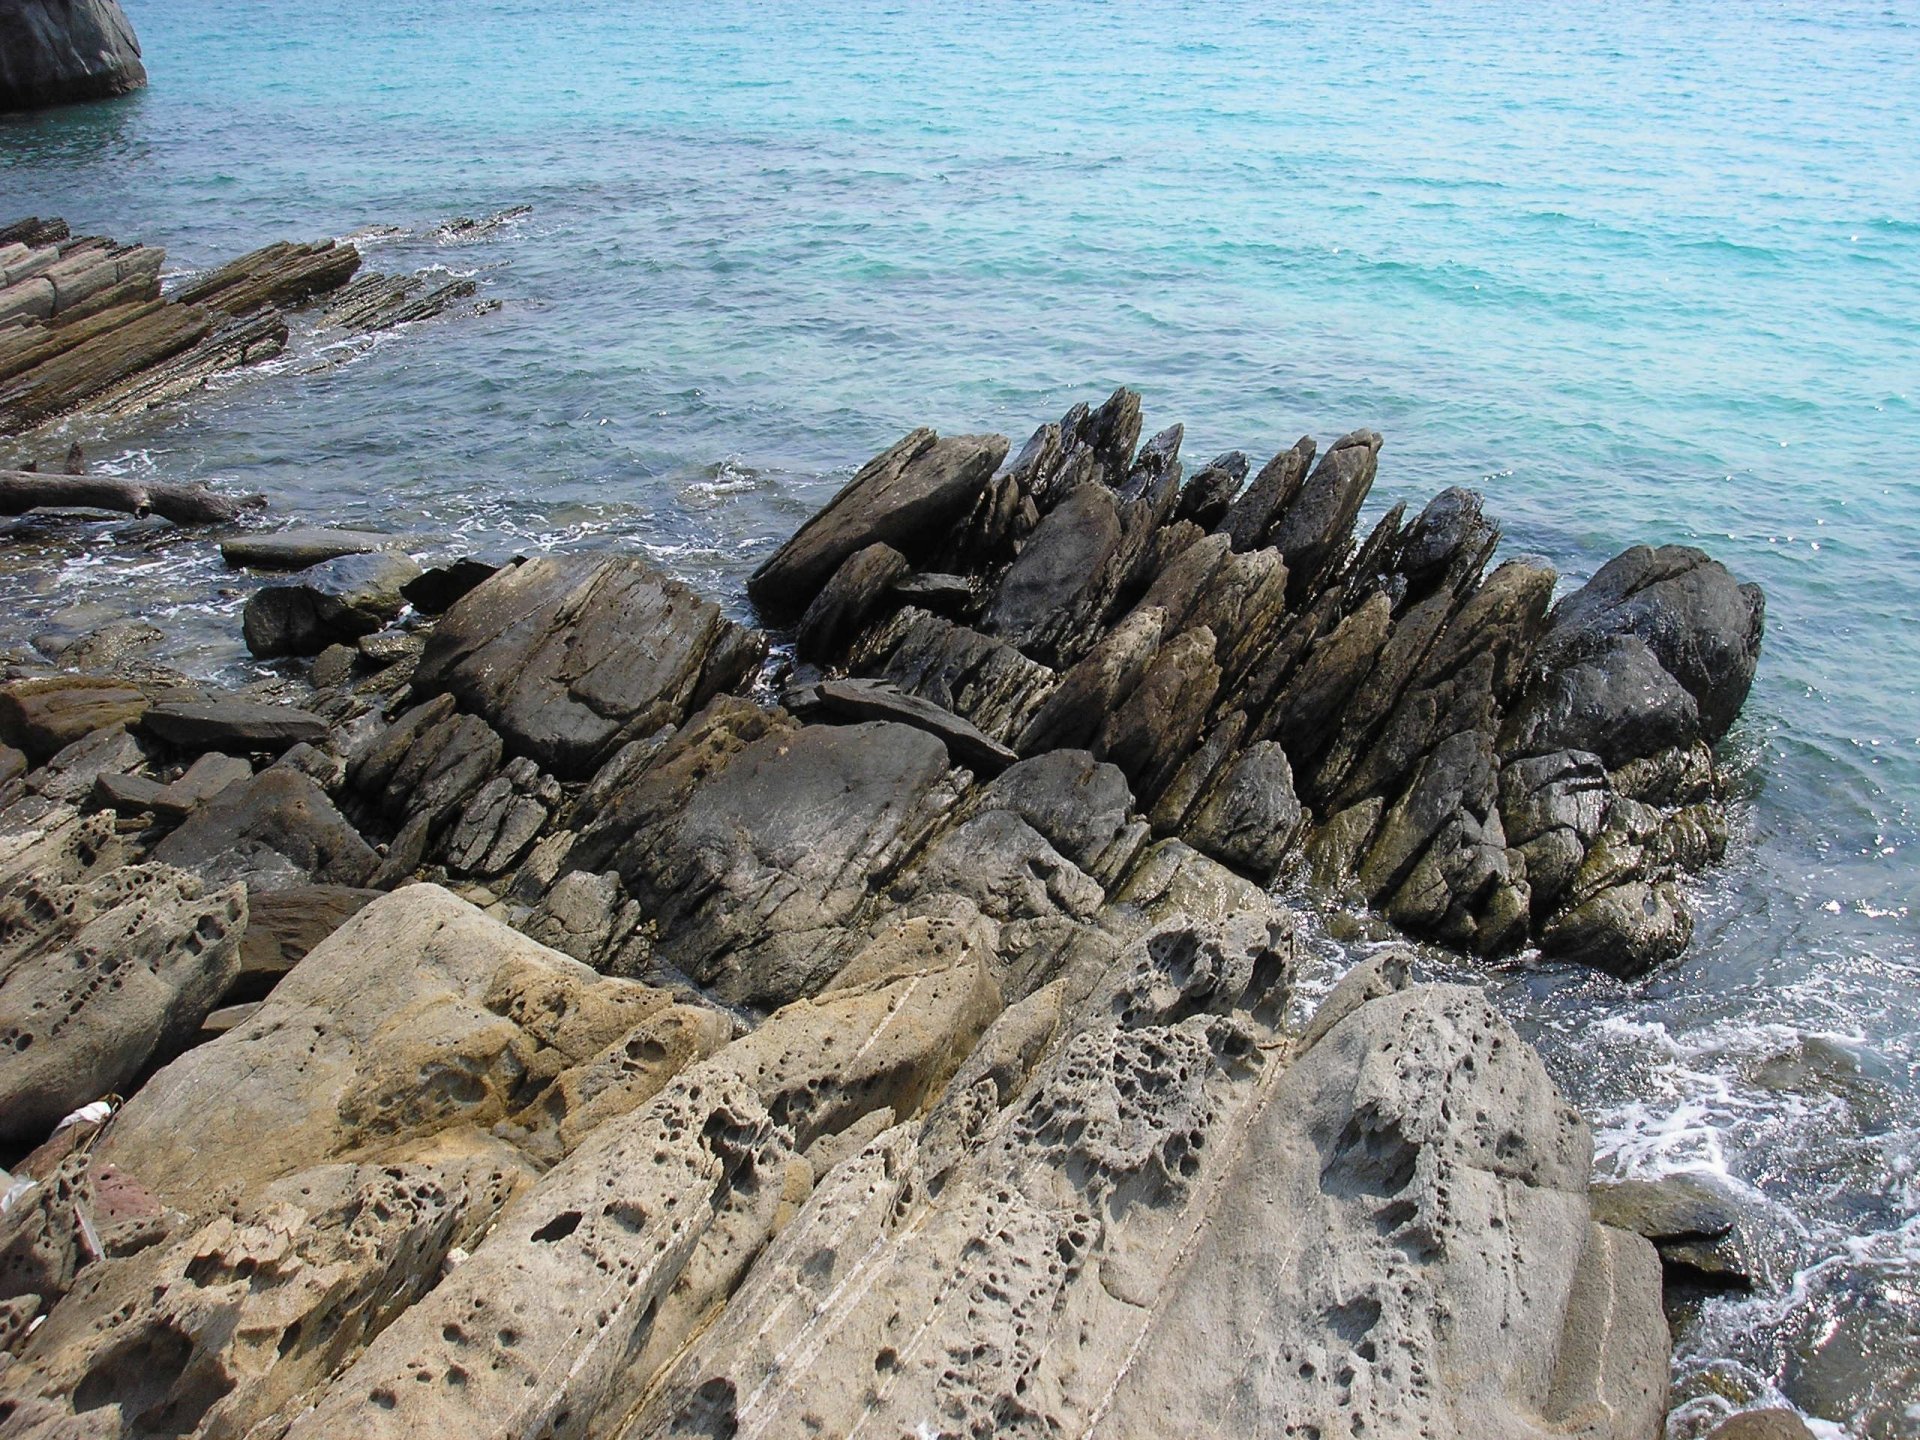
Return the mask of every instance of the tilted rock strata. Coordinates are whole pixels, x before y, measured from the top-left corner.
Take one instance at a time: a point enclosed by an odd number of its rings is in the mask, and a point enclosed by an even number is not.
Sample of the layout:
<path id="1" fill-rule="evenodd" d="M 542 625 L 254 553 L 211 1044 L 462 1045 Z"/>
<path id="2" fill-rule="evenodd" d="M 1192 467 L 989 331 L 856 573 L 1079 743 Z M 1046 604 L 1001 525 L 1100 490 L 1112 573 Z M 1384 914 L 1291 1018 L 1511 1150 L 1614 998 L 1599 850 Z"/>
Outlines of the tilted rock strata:
<path id="1" fill-rule="evenodd" d="M 1082 745 L 1125 770 L 1155 825 L 1264 880 L 1309 854 L 1322 881 L 1350 884 L 1404 930 L 1483 955 L 1530 944 L 1629 976 L 1684 949 L 1692 924 L 1674 878 L 1717 857 L 1726 840 L 1712 746 L 1726 734 L 1750 687 L 1764 626 L 1762 596 L 1696 549 L 1633 547 L 1556 604 L 1554 572 L 1525 560 L 1486 570 L 1499 536 L 1474 493 L 1449 489 L 1411 519 L 1397 506 L 1361 541 L 1354 525 L 1376 474 L 1381 437 L 1355 431 L 1319 456 L 1308 438 L 1280 452 L 1235 496 L 1245 457 L 1221 457 L 1182 488 L 1178 426 L 1139 446 L 1139 398 L 1126 391 L 1042 428 L 1004 472 L 980 484 L 971 518 L 937 545 L 924 533 L 913 556 L 880 474 L 906 473 L 940 443 L 919 432 L 867 468 L 828 509 L 842 570 L 821 580 L 820 524 L 803 530 L 760 569 L 756 594 L 785 612 L 803 608 L 802 657 L 934 702 L 1023 755 Z M 968 575 L 965 598 L 936 615 L 912 605 L 901 566 L 937 563 Z"/>
<path id="2" fill-rule="evenodd" d="M 1589 1137 L 1524 1043 L 1472 991 L 1409 985 L 1404 953 L 1365 959 L 1296 1031 L 1293 922 L 1268 889 L 1295 866 L 1361 891 L 1402 928 L 1489 953 L 1528 941 L 1623 972 L 1673 953 L 1687 928 L 1672 876 L 1710 861 L 1724 832 L 1712 751 L 1745 694 L 1760 636 L 1759 597 L 1695 551 L 1631 550 L 1555 606 L 1553 573 L 1529 561 L 1487 569 L 1498 535 L 1468 491 L 1354 534 L 1381 449 L 1376 434 L 1294 444 L 1261 468 L 1228 454 L 1183 486 L 1177 426 L 1140 443 L 1139 400 L 1126 391 L 1044 428 L 1008 463 L 996 438 L 909 436 L 755 578 L 760 597 L 801 624 L 789 708 L 754 699 L 769 641 L 631 556 L 549 558 L 461 575 L 432 630 L 365 671 L 349 652 L 300 711 L 33 679 L 0 693 L 0 715 L 29 750 L 0 757 L 0 887 L 20 896 L 3 984 L 30 988 L 112 968 L 76 937 L 126 889 L 232 898 L 248 919 L 213 937 L 205 980 L 143 1000 L 150 1067 L 216 1004 L 229 1007 L 104 1125 L 63 1129 L 21 1165 L 33 1185 L 0 1224 L 1 1423 L 22 1434 L 407 1435 L 1475 1433 L 1645 1438 L 1659 1429 L 1667 1378 L 1659 1261 L 1647 1241 L 1593 1221 Z M 87 1092 L 143 1076 L 100 1065 Z M 16 1141 L 45 1135 L 52 1098 Z"/>

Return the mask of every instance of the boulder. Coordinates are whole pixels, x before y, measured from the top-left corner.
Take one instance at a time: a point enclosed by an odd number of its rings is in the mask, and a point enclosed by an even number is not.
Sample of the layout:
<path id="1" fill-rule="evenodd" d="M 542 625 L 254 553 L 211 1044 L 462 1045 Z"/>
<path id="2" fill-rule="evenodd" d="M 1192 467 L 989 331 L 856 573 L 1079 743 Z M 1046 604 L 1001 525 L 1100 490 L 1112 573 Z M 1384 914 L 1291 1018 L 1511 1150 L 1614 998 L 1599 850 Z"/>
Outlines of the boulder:
<path id="1" fill-rule="evenodd" d="M 923 562 L 957 522 L 964 518 L 1007 452 L 1008 440 L 995 434 L 941 438 L 921 428 L 867 463 L 824 509 L 815 515 L 749 577 L 748 592 L 755 603 L 772 616 L 790 616 L 803 611 L 842 563 L 859 550 L 877 543 L 889 544 L 916 563 Z"/>
<path id="2" fill-rule="evenodd" d="M 1102 485 L 1083 485 L 1074 489 L 1042 520 L 1004 576 L 980 623 L 984 630 L 1044 662 L 1055 662 L 1062 648 L 1085 626 L 1100 598 L 1111 586 L 1111 573 L 1127 539 L 1119 499 Z"/>
<path id="3" fill-rule="evenodd" d="M 672 1003 L 662 991 L 603 977 L 505 927 L 439 887 L 418 885 L 385 895 L 359 911 L 292 969 L 247 1023 L 164 1067 L 123 1107 L 95 1153 L 141 1180 L 168 1204 L 198 1216 L 218 1208 L 222 1196 L 247 1192 L 310 1166 L 348 1155 L 394 1162 L 430 1155 L 448 1127 L 483 1129 L 523 1109 L 569 1066 L 587 1063 L 609 1044 Z"/>
<path id="4" fill-rule="evenodd" d="M 909 570 L 906 558 L 890 545 L 875 543 L 851 554 L 807 607 L 796 628 L 796 651 L 800 656 L 826 663 L 836 660 L 863 628 L 897 581 Z"/>
<path id="5" fill-rule="evenodd" d="M 261 658 L 316 655 L 334 643 L 349 643 L 379 630 L 400 613 L 406 603 L 400 588 L 421 573 L 418 565 L 402 552 L 377 551 L 329 559 L 300 571 L 296 581 L 264 587 L 248 599 L 243 616 L 243 633 L 250 652 Z"/>
<path id="6" fill-rule="evenodd" d="M 1750 689 L 1764 632 L 1764 598 L 1758 586 L 1739 584 L 1726 568 L 1697 549 L 1681 546 L 1635 547 L 1617 556 L 1557 606 L 1539 654 L 1542 662 L 1555 667 L 1573 664 L 1616 637 L 1633 636 L 1643 641 L 1658 662 L 1696 702 L 1702 729 L 1709 741 L 1721 738 L 1733 721 Z"/>
<path id="7" fill-rule="evenodd" d="M 283 571 L 299 571 L 339 557 L 370 553 L 403 545 L 404 537 L 372 532 L 306 527 L 278 531 L 251 533 L 232 537 L 221 543 L 221 556 L 230 567 Z"/>
<path id="8" fill-rule="evenodd" d="M 148 733 L 185 751 L 220 751 L 236 756 L 256 753 L 279 754 L 297 744 L 323 740 L 329 729 L 319 715 L 287 705 L 237 700 L 202 703 L 163 703 L 149 707 L 140 718 L 141 727 Z"/>
<path id="9" fill-rule="evenodd" d="M 10 1144 L 38 1139 L 71 1109 L 129 1087 L 149 1062 L 185 1044 L 219 1001 L 237 970 L 239 942 L 247 920 L 246 892 L 239 885 L 208 893 L 195 877 L 164 865 L 125 867 L 97 864 L 78 881 L 28 880 L 0 902 L 10 912 L 0 966 L 0 1079 L 0 1139 Z"/>
<path id="10" fill-rule="evenodd" d="M 547 556 L 500 571 L 458 601 L 435 628 L 412 681 L 416 695 L 447 694 L 497 730 L 512 753 L 525 755 L 562 780 L 586 779 L 623 744 L 682 721 L 716 693 L 733 687 L 754 670 L 765 652 L 765 636 L 728 621 L 715 606 L 636 556 Z"/>
<path id="11" fill-rule="evenodd" d="M 657 958 L 680 969 L 724 1001 L 767 1008 L 816 992 L 857 948 L 857 931 L 880 881 L 902 864 L 954 802 L 948 754 L 943 742 L 922 729 L 888 722 L 794 728 L 758 717 L 722 712 L 687 728 L 656 764 L 612 803 L 584 836 L 573 867 L 616 871 L 658 931 Z"/>
<path id="12" fill-rule="evenodd" d="M 358 886 L 370 879 L 379 859 L 313 780 L 298 771 L 272 766 L 244 784 L 234 784 L 221 791 L 154 848 L 154 859 L 195 872 L 213 884 L 245 881 L 254 892 L 319 883 Z"/>
<path id="13" fill-rule="evenodd" d="M 14 681 L 0 688 L 0 739 L 24 752 L 36 763 L 44 763 L 61 749 L 95 731 L 117 724 L 131 724 L 138 720 L 152 702 L 144 689 L 102 676 L 60 675 Z"/>
<path id="14" fill-rule="evenodd" d="M 1503 728 L 1500 739 L 1503 755 L 1538 755 L 1566 749 L 1591 752 L 1609 767 L 1691 745 L 1703 732 L 1695 698 L 1663 668 L 1645 641 L 1630 632 L 1597 640 L 1578 662 L 1550 670 L 1532 685 Z"/>
<path id="15" fill-rule="evenodd" d="M 1303 811 L 1293 789 L 1292 772 L 1281 746 L 1269 741 L 1255 743 L 1233 759 L 1181 828 L 1185 836 L 1198 850 L 1267 884 L 1276 878 L 1290 853 L 1302 825 Z"/>
<path id="16" fill-rule="evenodd" d="M 0 111 L 14 111 L 122 95 L 145 85 L 147 77 L 138 40 L 117 0 L 12 0 L 0 10 Z"/>
<path id="17" fill-rule="evenodd" d="M 1814 1440 L 1814 1433 L 1796 1411 L 1779 1408 L 1744 1411 L 1725 1419 L 1708 1434 L 1707 1440 Z"/>

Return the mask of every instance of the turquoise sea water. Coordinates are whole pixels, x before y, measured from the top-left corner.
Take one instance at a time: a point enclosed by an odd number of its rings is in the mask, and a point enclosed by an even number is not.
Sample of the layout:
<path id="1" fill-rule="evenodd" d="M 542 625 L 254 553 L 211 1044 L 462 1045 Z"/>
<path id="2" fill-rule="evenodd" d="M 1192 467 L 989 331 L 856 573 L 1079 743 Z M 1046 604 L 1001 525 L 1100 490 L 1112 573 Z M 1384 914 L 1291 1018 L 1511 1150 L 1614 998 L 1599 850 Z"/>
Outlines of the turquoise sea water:
<path id="1" fill-rule="evenodd" d="M 1732 1396 L 1782 1396 L 1852 1435 L 1920 1435 L 1920 953 L 1914 868 L 1920 816 L 1920 5 L 1622 1 L 1603 7 L 1501 4 L 759 3 L 245 3 L 241 0 L 127 0 L 154 82 L 132 99 L 0 122 L 0 209 L 166 246 L 180 271 L 274 240 L 406 227 L 369 245 L 370 264 L 477 272 L 498 312 L 396 334 L 368 350 L 296 355 L 191 411 L 95 442 L 102 465 L 269 492 L 279 515 L 426 530 L 445 548 L 637 543 L 734 605 L 745 571 L 866 457 L 917 423 L 1015 434 L 1124 382 L 1144 391 L 1150 427 L 1185 421 L 1189 459 L 1373 426 L 1388 436 L 1374 510 L 1460 482 L 1483 489 L 1513 551 L 1545 553 L 1574 581 L 1632 541 L 1696 542 L 1768 590 L 1769 637 L 1755 694 L 1730 746 L 1743 778 L 1740 837 L 1726 865 L 1699 883 L 1699 935 L 1683 960 L 1640 985 L 1517 965 L 1491 979 L 1597 1126 L 1606 1174 L 1713 1168 L 1754 1201 L 1770 1282 L 1754 1299 L 1713 1302 L 1678 1337 L 1675 1434 L 1692 1434 Z M 137 607 L 161 619 L 183 664 L 238 666 L 236 597 L 201 544 L 58 533 L 0 577 L 0 597 L 28 631 L 79 605 Z M 478 242 L 439 244 L 432 223 L 524 202 L 533 216 Z"/>

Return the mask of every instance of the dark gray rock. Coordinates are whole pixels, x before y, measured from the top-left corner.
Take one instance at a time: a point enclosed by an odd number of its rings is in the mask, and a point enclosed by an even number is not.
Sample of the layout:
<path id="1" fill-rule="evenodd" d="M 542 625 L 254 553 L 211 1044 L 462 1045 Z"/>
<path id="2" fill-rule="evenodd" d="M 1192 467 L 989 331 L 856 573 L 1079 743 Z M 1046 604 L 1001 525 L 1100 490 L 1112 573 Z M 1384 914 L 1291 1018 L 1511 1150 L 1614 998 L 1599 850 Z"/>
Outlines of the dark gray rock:
<path id="1" fill-rule="evenodd" d="M 1532 685 L 1501 731 L 1501 753 L 1518 757 L 1572 749 L 1595 753 L 1609 767 L 1691 745 L 1702 733 L 1695 699 L 1660 664 L 1650 647 L 1636 634 L 1616 634 L 1596 643 L 1579 662 L 1549 671 Z"/>
<path id="2" fill-rule="evenodd" d="M 1094 749 L 1096 755 L 1115 764 L 1128 774 L 1138 794 L 1151 803 L 1198 739 L 1219 686 L 1221 671 L 1215 659 L 1215 638 L 1208 628 L 1199 627 L 1181 633 L 1159 649 L 1133 693 L 1107 718 Z"/>
<path id="3" fill-rule="evenodd" d="M 1298 494 L 1316 454 L 1316 446 L 1311 437 L 1303 436 L 1292 447 L 1277 454 L 1262 468 L 1251 486 L 1235 500 L 1219 524 L 1220 532 L 1228 536 L 1235 551 L 1248 551 L 1262 546 L 1277 514 Z"/>
<path id="4" fill-rule="evenodd" d="M 1417 588 L 1431 583 L 1443 575 L 1459 556 L 1489 553 L 1498 536 L 1498 529 L 1483 516 L 1483 499 L 1477 492 L 1453 486 L 1434 497 L 1399 537 L 1396 569 Z"/>
<path id="5" fill-rule="evenodd" d="M 1019 762 L 969 796 L 962 814 L 968 817 L 993 808 L 1016 813 L 1060 853 L 1102 884 L 1111 884 L 1147 838 L 1146 828 L 1133 818 L 1133 796 L 1123 773 L 1114 765 L 1099 762 L 1086 750 L 1062 749 Z"/>
<path id="6" fill-rule="evenodd" d="M 1375 478 L 1382 438 L 1377 432 L 1361 430 L 1342 437 L 1322 458 L 1291 500 L 1285 502 L 1265 535 L 1265 543 L 1280 549 L 1289 569 L 1289 602 L 1297 606 L 1347 553 L 1355 521 Z"/>
<path id="7" fill-rule="evenodd" d="M 1733 1232 L 1740 1218 L 1738 1205 L 1721 1185 L 1704 1176 L 1682 1173 L 1654 1179 L 1595 1183 L 1591 1193 L 1594 1219 L 1641 1235 L 1658 1245 L 1664 1242 L 1720 1240 Z"/>
<path id="8" fill-rule="evenodd" d="M 952 761 L 986 779 L 999 774 L 1019 758 L 1014 751 L 995 740 L 958 715 L 920 696 L 908 694 L 885 682 L 856 679 L 832 679 L 811 688 L 818 714 L 839 721 L 894 721 L 915 726 L 937 737 L 947 748 Z"/>
<path id="9" fill-rule="evenodd" d="M 117 0 L 10 0 L 0 7 L 0 111 L 13 111 L 121 95 L 145 85 L 147 79 L 138 39 Z"/>
<path id="10" fill-rule="evenodd" d="M 1080 485 L 1045 516 L 1003 578 L 981 621 L 982 628 L 1045 663 L 1056 657 L 1066 640 L 1082 627 L 1109 586 L 1110 571 L 1126 540 L 1119 499 L 1104 486 Z"/>
<path id="11" fill-rule="evenodd" d="M 416 695 L 447 694 L 491 724 L 513 753 L 525 755 L 562 780 L 584 779 L 625 742 L 680 722 L 709 698 L 749 675 L 765 653 L 765 636 L 728 621 L 716 606 L 633 555 L 543 557 L 500 572 L 459 601 L 435 628 L 412 681 Z"/>
<path id="12" fill-rule="evenodd" d="M 422 615 L 441 615 L 501 568 L 470 557 L 462 557 L 443 566 L 429 567 L 402 587 L 402 595 Z"/>
<path id="13" fill-rule="evenodd" d="M 1248 457 L 1241 451 L 1229 451 L 1215 458 L 1189 478 L 1180 493 L 1172 518 L 1176 521 L 1187 521 L 1210 531 L 1224 519 L 1245 482 L 1249 466 Z"/>
<path id="14" fill-rule="evenodd" d="M 250 652 L 262 658 L 317 654 L 334 643 L 349 643 L 380 630 L 406 606 L 400 587 L 421 573 L 417 563 L 398 552 L 379 551 L 327 560 L 299 572 L 297 581 L 265 587 L 248 599 L 243 615 L 243 633 Z"/>
<path id="15" fill-rule="evenodd" d="M 1682 952 L 1692 936 L 1692 920 L 1673 885 L 1635 879 L 1606 889 L 1550 920 L 1538 937 L 1542 952 L 1552 957 L 1590 966 L 1624 979 L 1634 979 Z"/>
<path id="16" fill-rule="evenodd" d="M 295 771 L 276 767 L 263 771 L 247 784 L 231 786 L 215 796 L 153 850 L 155 861 L 196 872 L 214 885 L 244 880 L 252 893 L 315 883 L 363 885 L 379 863 L 373 851 L 311 779 Z"/>
<path id="17" fill-rule="evenodd" d="M 1302 824 L 1303 810 L 1293 790 L 1291 767 L 1281 746 L 1268 740 L 1249 747 L 1228 764 L 1223 775 L 1183 825 L 1183 835 L 1195 848 L 1267 885 L 1277 876 L 1292 850 Z"/>
<path id="18" fill-rule="evenodd" d="M 965 575 L 936 572 L 917 572 L 903 576 L 892 584 L 891 593 L 896 600 L 938 613 L 951 615 L 967 608 L 973 601 L 975 594 L 973 582 Z"/>
<path id="19" fill-rule="evenodd" d="M 1559 604 L 1540 650 L 1541 663 L 1554 667 L 1571 665 L 1602 649 L 1617 636 L 1633 636 L 1643 640 L 1658 662 L 1697 702 L 1701 729 L 1709 740 L 1718 740 L 1732 723 L 1750 688 L 1764 632 L 1764 598 L 1758 586 L 1739 584 L 1725 567 L 1692 547 L 1666 546 L 1655 549 L 1637 545 L 1608 562 L 1587 584 Z"/>
<path id="20" fill-rule="evenodd" d="M 768 614 L 779 616 L 801 613 L 840 565 L 853 553 L 875 543 L 889 543 L 917 562 L 942 541 L 949 529 L 967 513 L 1005 455 L 1009 442 L 1001 435 L 938 437 L 930 430 L 916 430 L 864 466 L 840 493 L 755 571 L 748 583 L 749 596 Z"/>
<path id="21" fill-rule="evenodd" d="M 1053 690 L 1057 676 L 1003 641 L 910 606 L 862 642 L 848 662 L 856 673 L 884 678 L 906 693 L 917 695 L 959 715 L 1004 744 L 1022 732 Z"/>
<path id="22" fill-rule="evenodd" d="M 372 532 L 304 527 L 272 532 L 258 532 L 233 537 L 221 543 L 221 555 L 230 567 L 295 572 L 343 556 L 369 553 L 402 545 L 403 537 Z"/>
<path id="23" fill-rule="evenodd" d="M 165 703 L 150 707 L 141 718 L 141 728 L 156 738 L 185 750 L 218 750 L 231 754 L 280 753 L 296 744 L 322 740 L 328 732 L 325 722 L 311 712 L 284 705 L 251 701 L 227 700 L 204 703 Z"/>
<path id="24" fill-rule="evenodd" d="M 826 662 L 836 660 L 869 622 L 894 585 L 909 570 L 905 557 L 888 544 L 873 544 L 855 552 L 845 560 L 811 602 L 796 627 L 796 651 L 801 657 Z"/>
<path id="25" fill-rule="evenodd" d="M 656 955 L 729 1002 L 770 1008 L 817 991 L 852 953 L 878 882 L 899 868 L 954 802 L 946 747 L 923 729 L 890 723 L 795 728 L 735 702 L 724 702 L 681 732 L 660 760 L 609 807 L 576 848 L 572 868 L 616 871 L 659 933 Z"/>

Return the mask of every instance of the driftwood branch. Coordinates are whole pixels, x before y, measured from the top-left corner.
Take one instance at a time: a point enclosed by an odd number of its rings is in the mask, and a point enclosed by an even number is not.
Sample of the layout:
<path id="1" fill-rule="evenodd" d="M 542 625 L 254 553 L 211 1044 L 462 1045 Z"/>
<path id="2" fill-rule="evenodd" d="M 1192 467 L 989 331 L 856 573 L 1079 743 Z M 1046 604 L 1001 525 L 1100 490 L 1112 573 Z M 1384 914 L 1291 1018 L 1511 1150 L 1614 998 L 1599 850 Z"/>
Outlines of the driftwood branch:
<path id="1" fill-rule="evenodd" d="M 156 515 L 182 525 L 223 523 L 235 519 L 250 502 L 221 495 L 203 486 L 151 483 L 98 475 L 62 475 L 0 470 L 0 515 L 16 516 L 40 507 L 66 507 L 110 510 L 141 516 Z"/>

